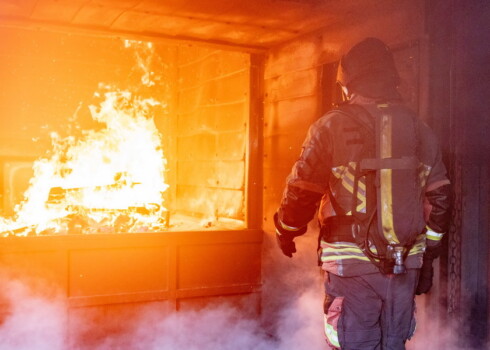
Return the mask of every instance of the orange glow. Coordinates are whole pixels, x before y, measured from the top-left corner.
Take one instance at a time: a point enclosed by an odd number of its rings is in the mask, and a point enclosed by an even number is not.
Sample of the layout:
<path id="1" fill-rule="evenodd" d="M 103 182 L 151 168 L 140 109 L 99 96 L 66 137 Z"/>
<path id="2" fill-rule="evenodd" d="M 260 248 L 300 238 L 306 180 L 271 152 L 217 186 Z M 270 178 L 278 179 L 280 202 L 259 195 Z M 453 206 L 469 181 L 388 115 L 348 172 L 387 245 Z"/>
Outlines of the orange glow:
<path id="1" fill-rule="evenodd" d="M 34 163 L 34 176 L 25 195 L 26 199 L 16 210 L 16 220 L 12 222 L 4 222 L 0 231 L 10 231 L 21 230 L 17 234 L 27 234 L 31 228 L 38 234 L 42 233 L 93 232 L 144 231 L 162 229 L 165 209 L 163 205 L 163 194 L 168 187 L 164 180 L 165 160 L 161 146 L 161 138 L 151 115 L 151 108 L 159 103 L 152 99 L 141 99 L 127 91 L 105 91 L 103 102 L 98 106 L 89 106 L 94 120 L 104 125 L 103 129 L 86 131 L 80 140 L 73 137 L 60 138 L 54 131 L 52 135 L 53 147 L 50 157 L 42 158 Z"/>
<path id="2" fill-rule="evenodd" d="M 52 101 L 64 101 L 64 92 L 70 93 L 70 100 L 78 99 L 79 106 L 66 125 L 58 122 L 61 109 L 50 109 L 56 114 L 45 124 L 39 124 L 44 133 L 49 132 L 51 144 L 47 153 L 34 161 L 32 177 L 22 202 L 16 205 L 12 217 L 0 217 L 0 234 L 16 236 L 77 233 L 108 233 L 208 229 L 239 229 L 245 227 L 246 169 L 249 68 L 249 57 L 245 54 L 178 45 L 158 47 L 153 43 L 125 40 L 119 47 L 119 52 L 107 54 L 101 50 L 100 58 L 95 50 L 85 50 L 81 59 L 89 61 L 98 60 L 99 70 L 89 74 L 107 73 L 105 62 L 113 61 L 115 75 L 109 79 L 112 83 L 100 83 L 94 97 L 98 102 L 85 107 L 82 98 L 87 95 L 85 77 L 72 66 L 72 53 L 62 53 L 59 64 L 54 65 L 51 73 L 70 72 L 74 76 L 64 77 L 74 88 L 56 88 L 58 96 L 45 95 L 45 100 L 30 101 L 29 110 L 43 110 L 44 105 L 55 105 Z M 50 56 L 44 50 L 40 55 L 52 64 L 71 38 L 48 39 Z M 43 117 L 33 116 L 27 122 L 43 123 Z M 38 83 L 28 93 L 48 89 Z M 34 46 L 42 46 L 45 39 L 40 33 Z M 83 51 L 83 45 L 93 44 L 82 39 L 77 50 Z M 31 65 L 30 57 L 22 56 L 23 64 Z M 15 75 L 11 81 L 23 82 L 22 76 Z M 32 143 L 39 139 L 31 127 Z M 68 136 L 58 130 L 59 125 L 68 130 Z M 87 116 L 85 121 L 76 119 L 78 114 Z M 52 84 L 62 79 L 53 74 Z M 29 69 L 26 81 L 31 79 L 33 72 Z M 94 44 L 103 47 L 105 38 Z M 19 140 L 25 144 L 26 136 L 22 135 Z M 131 64 L 127 56 L 134 58 Z M 111 46 L 117 47 L 112 39 Z"/>

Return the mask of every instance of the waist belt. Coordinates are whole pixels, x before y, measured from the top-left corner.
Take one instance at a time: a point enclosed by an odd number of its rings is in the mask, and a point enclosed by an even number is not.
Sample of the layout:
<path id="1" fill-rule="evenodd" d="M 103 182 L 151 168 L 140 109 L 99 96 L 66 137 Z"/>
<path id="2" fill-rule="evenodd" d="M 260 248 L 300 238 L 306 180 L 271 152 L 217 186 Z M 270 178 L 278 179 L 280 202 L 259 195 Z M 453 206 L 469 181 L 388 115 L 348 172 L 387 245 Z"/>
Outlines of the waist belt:
<path id="1" fill-rule="evenodd" d="M 354 224 L 355 222 L 353 217 L 349 215 L 343 216 L 334 216 L 327 218 L 321 226 L 320 232 L 323 240 L 328 243 L 345 242 L 356 243 L 354 235 Z"/>

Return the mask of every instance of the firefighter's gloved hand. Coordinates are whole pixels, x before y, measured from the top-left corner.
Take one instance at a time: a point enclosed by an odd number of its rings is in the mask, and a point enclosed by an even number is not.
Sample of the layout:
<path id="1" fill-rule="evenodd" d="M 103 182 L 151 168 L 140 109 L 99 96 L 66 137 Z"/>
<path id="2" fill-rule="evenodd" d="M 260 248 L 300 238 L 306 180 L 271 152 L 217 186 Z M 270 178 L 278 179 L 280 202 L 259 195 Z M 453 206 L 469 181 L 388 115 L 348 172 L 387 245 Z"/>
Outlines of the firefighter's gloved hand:
<path id="1" fill-rule="evenodd" d="M 276 232 L 276 238 L 278 245 L 282 251 L 284 255 L 285 255 L 291 258 L 293 254 L 297 251 L 296 249 L 295 242 L 291 239 L 286 238 L 280 235 Z"/>
<path id="2" fill-rule="evenodd" d="M 434 260 L 440 256 L 442 252 L 442 245 L 439 243 L 435 244 L 431 244 L 428 239 L 428 241 L 427 246 L 424 255 L 424 259 L 427 259 Z"/>
<path id="3" fill-rule="evenodd" d="M 433 273 L 434 275 L 433 266 L 433 258 L 424 256 L 423 263 L 422 268 L 421 266 L 418 284 L 416 290 L 416 295 L 420 295 L 429 292 L 432 286 L 433 280 Z"/>
<path id="4" fill-rule="evenodd" d="M 288 227 L 280 222 L 278 215 L 278 213 L 275 213 L 274 218 L 274 222 L 276 229 L 276 240 L 280 249 L 281 249 L 284 255 L 291 257 L 296 251 L 296 247 L 294 242 L 294 238 L 303 234 L 308 230 L 306 226 L 299 228 L 294 228 Z"/>

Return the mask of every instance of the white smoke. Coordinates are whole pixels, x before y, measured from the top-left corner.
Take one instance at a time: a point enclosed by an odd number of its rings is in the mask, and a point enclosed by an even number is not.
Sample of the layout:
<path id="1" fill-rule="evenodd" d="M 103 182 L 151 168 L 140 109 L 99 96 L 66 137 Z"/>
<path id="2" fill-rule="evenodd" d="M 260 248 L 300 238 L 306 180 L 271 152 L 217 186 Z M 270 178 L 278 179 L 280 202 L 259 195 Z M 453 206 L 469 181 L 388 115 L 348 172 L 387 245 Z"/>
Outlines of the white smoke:
<path id="1" fill-rule="evenodd" d="M 434 315 L 429 315 L 421 310 L 419 306 L 419 310 L 416 315 L 416 320 L 417 324 L 416 331 L 413 338 L 407 342 L 407 350 L 441 349 L 448 350 L 454 350 L 461 349 L 461 345 L 457 345 L 459 339 L 462 335 L 458 330 L 458 326 L 452 324 L 446 323 L 442 325 L 440 320 Z M 418 301 L 423 297 L 417 297 Z"/>
<path id="2" fill-rule="evenodd" d="M 76 329 L 68 329 L 68 310 L 66 304 L 60 298 L 38 294 L 34 290 L 18 281 L 3 281 L 4 291 L 0 309 L 0 350 L 60 350 L 72 348 L 103 350 L 109 349 L 154 350 L 229 350 L 266 350 L 321 349 L 325 347 L 321 332 L 322 317 L 318 306 L 318 295 L 306 292 L 289 305 L 285 305 L 275 334 L 268 334 L 262 324 L 260 317 L 254 317 L 235 306 L 224 304 L 211 306 L 200 310 L 165 313 L 146 309 L 138 315 L 138 319 L 134 328 L 122 334 L 112 334 L 98 340 L 97 345 L 75 344 L 68 345 L 68 333 L 83 342 L 83 337 L 76 336 Z M 76 325 L 84 321 L 83 317 L 78 321 L 70 314 L 70 325 Z M 104 328 L 104 324 L 88 326 Z"/>
<path id="3" fill-rule="evenodd" d="M 22 283 L 16 280 L 2 280 L 2 299 L 0 303 L 0 350 L 61 350 L 65 348 L 66 320 L 66 310 L 62 301 L 57 298 L 52 296 L 48 299 L 43 295 L 35 295 L 32 290 Z"/>
<path id="4" fill-rule="evenodd" d="M 312 302 L 316 297 L 308 293 L 303 295 L 292 305 L 284 310 L 283 321 L 278 327 L 278 331 L 276 335 L 267 334 L 261 324 L 260 319 L 244 315 L 243 310 L 226 304 L 209 307 L 196 311 L 183 311 L 164 316 L 157 312 L 148 312 L 142 315 L 135 330 L 122 336 L 108 337 L 96 350 L 114 349 L 155 350 L 176 350 L 180 349 L 193 350 L 280 350 L 303 349 L 321 349 L 325 344 L 319 331 L 322 320 L 317 308 L 312 309 Z"/>
<path id="5" fill-rule="evenodd" d="M 257 306 L 255 304 L 238 307 L 227 303 L 217 304 L 198 310 L 188 310 L 176 312 L 165 312 L 160 308 L 142 307 L 131 322 L 134 326 L 113 333 L 109 330 L 97 339 L 83 343 L 91 333 L 77 334 L 77 330 L 83 332 L 90 328 L 103 330 L 106 325 L 84 317 L 84 311 L 71 312 L 64 301 L 53 293 L 47 294 L 45 285 L 28 286 L 17 280 L 3 280 L 0 302 L 0 350 L 54 350 L 75 349 L 108 350 L 116 349 L 124 350 L 274 350 L 317 349 L 328 349 L 323 338 L 322 289 L 316 286 L 304 291 L 293 300 L 283 301 L 282 308 L 273 320 L 273 328 L 263 323 L 269 322 L 266 315 L 256 315 L 246 310 Z M 442 329 L 436 320 L 419 313 L 418 328 L 413 339 L 407 343 L 407 349 L 412 350 L 432 348 L 456 349 L 457 328 L 446 326 Z M 120 323 L 129 323 L 121 316 Z M 85 321 L 84 327 L 78 328 Z"/>

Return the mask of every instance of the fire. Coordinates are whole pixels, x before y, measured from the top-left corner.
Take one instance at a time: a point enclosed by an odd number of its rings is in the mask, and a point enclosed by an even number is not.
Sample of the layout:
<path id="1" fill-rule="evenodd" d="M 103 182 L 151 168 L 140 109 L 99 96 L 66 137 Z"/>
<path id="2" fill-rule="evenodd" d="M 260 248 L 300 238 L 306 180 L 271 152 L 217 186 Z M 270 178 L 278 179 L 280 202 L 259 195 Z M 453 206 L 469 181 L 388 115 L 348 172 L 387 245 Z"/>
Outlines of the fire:
<path id="1" fill-rule="evenodd" d="M 81 101 L 72 118 L 67 118 L 68 136 L 54 128 L 50 129 L 51 148 L 46 155 L 34 162 L 32 177 L 22 202 L 16 206 L 12 217 L 0 219 L 0 235 L 44 235 L 76 233 L 109 233 L 156 232 L 172 230 L 221 229 L 230 230 L 246 228 L 246 184 L 248 116 L 249 66 L 249 55 L 183 46 L 156 47 L 152 43 L 126 40 L 121 47 L 134 53 L 134 63 L 129 63 L 130 71 L 122 80 L 128 85 L 100 84 L 94 97 L 97 101 L 87 108 L 85 102 Z M 78 113 L 83 107 L 83 112 L 89 112 L 95 128 L 82 130 L 77 123 Z M 126 57 L 122 67 L 127 67 Z"/>
<path id="2" fill-rule="evenodd" d="M 5 235 L 88 233 L 140 232 L 162 230 L 169 226 L 167 211 L 164 205 L 164 194 L 168 187 L 165 181 L 166 163 L 162 147 L 162 138 L 153 119 L 156 107 L 165 107 L 164 103 L 151 98 L 144 98 L 130 91 L 101 85 L 95 97 L 102 101 L 97 105 L 89 105 L 90 115 L 101 127 L 95 130 L 83 130 L 81 137 L 70 136 L 61 138 L 57 132 L 51 132 L 52 149 L 48 155 L 36 161 L 33 166 L 34 174 L 24 195 L 24 201 L 17 205 L 12 219 L 0 218 L 0 231 Z M 155 76 L 149 67 L 153 54 L 153 43 L 124 41 L 125 48 L 136 48 L 137 69 L 142 72 L 141 85 L 148 87 L 153 86 Z M 143 55 L 138 53 L 143 49 Z"/>
<path id="3" fill-rule="evenodd" d="M 102 232 L 124 232 L 160 230 L 167 224 L 165 220 L 164 193 L 168 187 L 164 178 L 166 162 L 161 145 L 161 136 L 155 125 L 152 115 L 152 108 L 160 103 L 152 99 L 143 99 L 127 91 L 114 90 L 103 93 L 104 100 L 97 106 L 89 106 L 92 118 L 103 125 L 102 129 L 85 131 L 82 138 L 78 139 L 72 136 L 61 138 L 56 133 L 52 133 L 53 148 L 49 157 L 37 160 L 34 164 L 34 175 L 30 182 L 30 186 L 25 195 L 26 200 L 17 207 L 15 221 L 3 220 L 1 231 L 23 235 L 33 232 L 37 234 L 89 233 Z"/>

